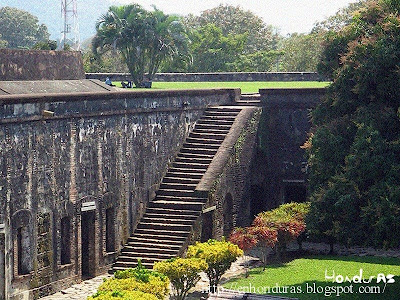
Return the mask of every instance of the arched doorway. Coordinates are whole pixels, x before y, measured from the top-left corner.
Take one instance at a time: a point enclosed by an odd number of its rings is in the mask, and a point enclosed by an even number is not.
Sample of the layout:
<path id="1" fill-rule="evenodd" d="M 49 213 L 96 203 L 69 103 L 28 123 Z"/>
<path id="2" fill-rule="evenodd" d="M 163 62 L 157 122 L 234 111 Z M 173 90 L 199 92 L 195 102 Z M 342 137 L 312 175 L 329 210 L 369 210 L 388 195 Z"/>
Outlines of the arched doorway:
<path id="1" fill-rule="evenodd" d="M 223 234 L 225 237 L 229 236 L 229 235 L 233 229 L 233 198 L 231 194 L 227 193 L 225 197 L 223 208 Z"/>

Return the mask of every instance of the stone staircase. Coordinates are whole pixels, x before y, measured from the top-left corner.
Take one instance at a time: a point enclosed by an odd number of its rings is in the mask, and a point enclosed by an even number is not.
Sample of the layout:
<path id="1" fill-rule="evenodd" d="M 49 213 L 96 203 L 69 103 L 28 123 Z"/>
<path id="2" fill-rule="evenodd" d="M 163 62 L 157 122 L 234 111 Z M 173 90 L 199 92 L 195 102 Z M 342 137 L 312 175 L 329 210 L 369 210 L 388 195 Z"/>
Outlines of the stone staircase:
<path id="1" fill-rule="evenodd" d="M 137 266 L 138 259 L 141 259 L 143 266 L 151 268 L 154 262 L 171 258 L 179 255 L 187 244 L 193 226 L 200 216 L 204 205 L 207 199 L 196 195 L 195 188 L 200 181 L 225 138 L 241 108 L 235 107 L 220 106 L 207 109 L 202 117 L 196 124 L 194 129 L 186 139 L 174 162 L 167 172 L 154 199 L 149 204 L 135 231 L 126 244 L 113 267 L 113 271 L 120 270 Z"/>
<path id="2" fill-rule="evenodd" d="M 241 94 L 241 96 L 240 100 L 236 102 L 237 105 L 244 106 L 261 106 L 260 98 L 260 94 L 256 93 L 252 93 L 254 94 Z"/>

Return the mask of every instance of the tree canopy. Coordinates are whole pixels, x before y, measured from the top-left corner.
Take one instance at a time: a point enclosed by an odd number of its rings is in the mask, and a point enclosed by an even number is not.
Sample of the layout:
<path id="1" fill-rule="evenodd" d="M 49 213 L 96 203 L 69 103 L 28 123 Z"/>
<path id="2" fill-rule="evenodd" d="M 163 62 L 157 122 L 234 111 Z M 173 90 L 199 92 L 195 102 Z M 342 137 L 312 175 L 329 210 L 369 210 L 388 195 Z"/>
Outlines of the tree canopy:
<path id="1" fill-rule="evenodd" d="M 250 11 L 244 10 L 239 6 L 224 5 L 222 4 L 214 8 L 203 11 L 200 16 L 189 15 L 186 19 L 188 26 L 195 29 L 208 24 L 213 24 L 222 30 L 222 34 L 225 36 L 230 35 L 246 35 L 246 38 L 244 48 L 245 53 L 253 53 L 257 51 L 275 50 L 279 39 L 278 30 L 271 25 L 266 25 L 264 21 L 261 18 Z"/>
<path id="2" fill-rule="evenodd" d="M 179 17 L 165 14 L 156 8 L 152 11 L 147 11 L 137 4 L 116 7 L 114 6 L 110 7 L 109 11 L 101 17 L 96 26 L 97 32 L 92 44 L 94 52 L 102 51 L 117 50 L 121 53 L 124 61 L 127 65 L 136 86 L 141 86 L 145 80 L 144 75 L 148 74 L 148 80 L 151 80 L 153 76 L 157 71 L 162 62 L 172 58 L 187 51 L 187 37 L 185 29 Z"/>
<path id="3" fill-rule="evenodd" d="M 400 243 L 398 232 L 400 231 L 400 154 L 400 91 L 398 87 L 400 80 L 400 2 L 396 0 L 369 1 L 365 8 L 355 15 L 349 25 L 338 32 L 329 34 L 319 70 L 333 79 L 326 98 L 312 113 L 312 119 L 314 126 L 312 134 L 305 146 L 308 150 L 310 166 L 310 187 L 312 204 L 308 222 L 310 233 L 325 239 L 331 243 L 336 242 L 384 247 L 398 247 Z"/>
<path id="4" fill-rule="evenodd" d="M 39 24 L 38 18 L 23 10 L 10 7 L 0 8 L 0 29 L 1 37 L 0 46 L 6 46 L 9 48 L 30 48 L 38 42 L 49 40 L 49 34 L 47 28 L 44 24 Z"/>

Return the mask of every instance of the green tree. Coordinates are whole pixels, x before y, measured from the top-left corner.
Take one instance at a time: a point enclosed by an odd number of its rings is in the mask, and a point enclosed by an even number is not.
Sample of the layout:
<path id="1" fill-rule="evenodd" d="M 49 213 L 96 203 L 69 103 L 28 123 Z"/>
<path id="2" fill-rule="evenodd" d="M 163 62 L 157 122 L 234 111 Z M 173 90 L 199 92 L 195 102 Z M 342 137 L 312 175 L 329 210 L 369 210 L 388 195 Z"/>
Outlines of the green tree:
<path id="1" fill-rule="evenodd" d="M 192 40 L 191 47 L 191 51 L 193 58 L 193 62 L 189 69 L 192 72 L 208 72 L 231 71 L 234 63 L 240 56 L 243 52 L 243 49 L 246 37 L 245 35 L 233 35 L 229 34 L 226 36 L 223 35 L 222 29 L 213 24 L 208 24 L 201 27 L 192 33 L 191 40 Z"/>
<path id="2" fill-rule="evenodd" d="M 176 300 L 182 300 L 186 298 L 187 294 L 191 288 L 193 288 L 200 279 L 199 273 L 206 270 L 208 266 L 204 259 L 194 258 L 175 258 L 173 259 L 164 261 L 156 262 L 153 268 L 156 271 L 161 273 L 165 275 L 170 279 L 171 283 L 174 288 L 174 295 Z"/>
<path id="3" fill-rule="evenodd" d="M 280 38 L 276 28 L 270 25 L 266 25 L 264 21 L 261 18 L 250 11 L 244 10 L 239 6 L 222 5 L 222 4 L 214 8 L 203 11 L 200 16 L 189 15 L 186 19 L 187 26 L 195 29 L 212 23 L 222 30 L 222 34 L 226 36 L 230 35 L 234 36 L 239 35 L 246 35 L 246 38 L 243 49 L 245 53 L 253 53 L 259 51 L 263 51 L 276 50 L 277 44 Z"/>
<path id="4" fill-rule="evenodd" d="M 231 265 L 238 257 L 243 255 L 243 251 L 236 245 L 229 242 L 223 241 L 210 240 L 203 243 L 197 243 L 194 245 L 189 246 L 187 253 L 187 257 L 192 258 L 200 258 L 205 260 L 208 265 L 208 269 L 206 271 L 210 284 L 210 291 L 215 292 L 223 274 L 229 269 Z"/>
<path id="5" fill-rule="evenodd" d="M 317 71 L 317 66 L 320 60 L 323 48 L 322 44 L 324 35 L 320 33 L 302 34 L 294 33 L 281 41 L 280 48 L 283 53 L 281 57 L 281 62 L 280 66 L 284 71 L 293 72 L 297 71 L 302 72 L 308 71 L 313 72 Z"/>
<path id="6" fill-rule="evenodd" d="M 145 73 L 149 74 L 147 80 L 151 80 L 163 61 L 174 58 L 173 57 L 187 50 L 187 37 L 184 26 L 180 21 L 179 17 L 165 14 L 154 7 L 154 11 L 147 11 L 137 4 L 117 7 L 112 5 L 107 13 L 97 23 L 97 33 L 92 43 L 93 52 L 96 54 L 99 50 L 103 52 L 115 49 L 120 52 L 131 74 L 134 84 L 139 88 L 145 80 Z"/>
<path id="7" fill-rule="evenodd" d="M 400 81 L 399 69 L 400 65 L 400 2 L 396 0 L 369 1 L 367 6 L 353 17 L 352 22 L 337 33 L 329 34 L 326 47 L 323 53 L 320 68 L 325 75 L 333 77 L 333 81 L 324 100 L 312 113 L 313 133 L 305 146 L 308 150 L 310 166 L 310 188 L 312 204 L 307 223 L 310 233 L 330 241 L 348 244 L 371 245 L 381 247 L 398 247 L 400 243 L 399 233 L 400 227 L 400 145 L 400 122 L 399 117 L 400 91 L 397 87 Z"/>
<path id="8" fill-rule="evenodd" d="M 342 29 L 346 26 L 350 24 L 352 20 L 354 14 L 366 6 L 369 0 L 359 0 L 359 2 L 351 3 L 347 6 L 340 9 L 335 15 L 331 16 L 320 22 L 317 22 L 312 30 L 312 33 L 324 32 L 329 31 L 338 31 Z"/>
<path id="9" fill-rule="evenodd" d="M 56 50 L 57 48 L 57 41 L 53 40 L 49 40 L 45 41 L 37 42 L 32 48 L 32 49 L 37 50 Z"/>
<path id="10" fill-rule="evenodd" d="M 47 28 L 44 24 L 39 24 L 38 18 L 23 10 L 10 7 L 0 8 L 0 32 L 3 40 L 7 42 L 7 48 L 31 48 L 36 43 L 42 41 L 47 41 L 49 38 L 49 34 Z"/>

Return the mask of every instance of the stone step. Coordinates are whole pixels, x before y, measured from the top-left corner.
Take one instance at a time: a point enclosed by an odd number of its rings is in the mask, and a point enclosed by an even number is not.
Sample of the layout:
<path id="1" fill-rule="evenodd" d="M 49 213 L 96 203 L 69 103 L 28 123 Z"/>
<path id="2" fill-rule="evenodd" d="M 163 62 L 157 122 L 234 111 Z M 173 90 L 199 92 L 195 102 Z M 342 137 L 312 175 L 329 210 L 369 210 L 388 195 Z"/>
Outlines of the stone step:
<path id="1" fill-rule="evenodd" d="M 184 201 L 190 203 L 194 202 L 198 202 L 205 203 L 207 199 L 205 198 L 201 198 L 193 196 L 181 195 L 175 195 L 177 196 L 171 195 L 156 195 L 156 198 L 152 201 L 159 201 L 157 200 L 166 201 L 170 201 L 174 202 L 178 201 Z"/>
<path id="2" fill-rule="evenodd" d="M 216 106 L 212 107 L 209 107 L 205 110 L 206 112 L 211 111 L 227 111 L 239 113 L 242 109 L 234 107 L 234 106 L 229 107 L 227 106 Z"/>
<path id="3" fill-rule="evenodd" d="M 188 172 L 182 173 L 169 171 L 166 173 L 166 177 L 173 178 L 181 178 L 194 179 L 199 180 L 202 178 L 203 174 L 195 173 L 186 173 Z"/>
<path id="4" fill-rule="evenodd" d="M 169 172 L 182 173 L 186 173 L 190 174 L 197 173 L 203 175 L 204 175 L 205 171 L 204 169 L 191 169 L 185 168 L 171 167 L 169 170 Z"/>
<path id="5" fill-rule="evenodd" d="M 155 208 L 178 209 L 181 210 L 192 210 L 201 211 L 204 204 L 201 202 L 197 202 L 177 201 L 156 200 L 149 203 L 150 207 Z"/>
<path id="6" fill-rule="evenodd" d="M 207 142 L 206 141 L 202 142 L 188 142 L 183 144 L 183 147 L 180 152 L 184 153 L 191 152 L 186 150 L 187 149 L 192 149 L 196 150 L 201 149 L 215 150 L 216 152 L 220 146 L 220 144 L 205 143 Z M 216 153 L 211 153 L 214 154 Z"/>
<path id="7" fill-rule="evenodd" d="M 208 139 L 220 140 L 224 140 L 226 136 L 226 134 L 218 133 L 204 133 L 191 132 L 189 135 L 189 137 L 205 139 L 210 138 Z"/>
<path id="8" fill-rule="evenodd" d="M 207 124 L 209 125 L 201 124 L 196 124 L 195 127 L 195 129 L 215 129 L 226 130 L 230 130 L 231 126 L 227 125 L 221 125 Z"/>
<path id="9" fill-rule="evenodd" d="M 177 245 L 181 245 L 185 242 L 187 237 L 183 236 L 170 235 L 164 234 L 166 235 L 154 235 L 146 233 L 137 233 L 135 232 L 133 236 L 132 236 L 128 239 L 128 243 L 131 243 L 139 241 L 140 242 L 156 242 L 158 243 L 165 242 L 169 244 Z"/>
<path id="10" fill-rule="evenodd" d="M 261 106 L 261 102 L 259 101 L 252 101 L 248 100 L 244 101 L 240 100 L 241 101 L 237 101 L 236 104 L 242 106 Z"/>
<path id="11" fill-rule="evenodd" d="M 193 158 L 207 159 L 211 159 L 211 161 L 214 157 L 214 155 L 201 154 L 193 153 L 180 153 L 179 152 L 178 157 Z"/>
<path id="12" fill-rule="evenodd" d="M 130 246 L 128 245 L 123 248 L 121 252 L 121 256 L 133 256 L 130 254 L 135 253 L 140 253 L 144 254 L 151 253 L 156 253 L 173 255 L 177 255 L 179 251 L 179 248 L 172 249 L 164 247 L 165 246 L 159 244 L 158 247 L 135 246 Z"/>
<path id="13" fill-rule="evenodd" d="M 160 189 L 170 189 L 185 190 L 189 190 L 193 191 L 195 188 L 197 184 L 178 183 L 166 183 L 163 179 L 163 183 L 160 185 Z"/>
<path id="14" fill-rule="evenodd" d="M 206 124 L 219 125 L 227 125 L 231 126 L 233 123 L 235 119 L 234 117 L 232 120 L 228 120 L 225 118 L 219 119 L 215 118 L 209 119 L 210 118 L 205 118 L 198 121 L 198 124 L 203 124 L 208 125 Z"/>
<path id="15" fill-rule="evenodd" d="M 143 217 L 143 218 L 156 219 L 160 221 L 158 222 L 174 222 L 179 221 L 186 222 L 190 222 L 192 223 L 197 220 L 199 216 L 198 214 L 189 215 L 174 213 L 176 214 L 170 213 L 163 213 L 165 214 L 159 213 L 150 213 L 146 211 L 146 212 Z"/>
<path id="16" fill-rule="evenodd" d="M 215 149 L 211 149 L 206 147 L 200 148 L 201 147 L 195 148 L 195 146 L 193 145 L 186 145 L 184 149 L 183 147 L 181 150 L 181 153 L 203 154 L 210 155 L 214 155 L 216 154 L 219 147 L 219 146 Z"/>
<path id="17" fill-rule="evenodd" d="M 134 260 L 132 257 L 130 261 L 120 261 L 118 258 L 118 261 L 114 264 L 113 269 L 114 271 L 127 269 L 129 268 L 133 268 L 137 267 L 137 260 L 140 259 L 141 261 L 142 266 L 147 267 L 145 268 L 151 269 L 153 266 L 155 262 L 162 261 L 166 259 L 167 258 L 152 258 L 140 257 L 136 257 Z"/>
<path id="18" fill-rule="evenodd" d="M 229 128 L 228 130 L 224 129 L 208 129 L 196 128 L 191 132 L 195 133 L 208 134 L 206 135 L 215 134 L 222 134 L 226 135 L 229 131 Z"/>
<path id="19" fill-rule="evenodd" d="M 156 216 L 146 215 L 140 220 L 141 224 L 142 222 L 147 223 L 156 223 L 172 225 L 175 224 L 179 224 L 192 226 L 192 225 L 197 218 L 195 219 L 186 218 L 181 216 L 181 218 L 169 218 L 169 216 L 155 215 Z"/>
<path id="20" fill-rule="evenodd" d="M 139 234 L 149 234 L 155 236 L 159 235 L 162 236 L 176 236 L 183 237 L 187 238 L 187 237 L 190 232 L 190 231 L 179 230 L 179 231 L 163 229 L 154 229 L 148 228 L 144 229 L 140 228 L 137 228 L 136 231 Z"/>
<path id="21" fill-rule="evenodd" d="M 241 94 L 240 100 L 260 100 L 260 96 L 261 97 L 259 93 L 253 93 L 251 94 Z"/>
<path id="22" fill-rule="evenodd" d="M 185 197 L 193 197 L 194 195 L 194 190 L 189 190 L 171 189 L 164 189 L 162 188 L 157 191 L 156 190 L 156 195 L 159 196 L 168 196 Z"/>
<path id="23" fill-rule="evenodd" d="M 220 145 L 222 144 L 222 140 L 217 139 L 203 138 L 196 138 L 188 137 L 185 142 L 186 143 L 206 144 L 213 144 Z"/>
<path id="24" fill-rule="evenodd" d="M 223 116 L 236 117 L 238 114 L 238 112 L 232 111 L 213 110 L 206 110 L 202 118 L 204 117 L 211 116 Z"/>
<path id="25" fill-rule="evenodd" d="M 133 263 L 128 265 L 122 264 L 117 265 L 118 263 L 118 262 L 113 265 L 111 274 L 112 274 L 117 271 L 123 271 L 130 268 L 134 268 L 137 267 L 137 263 Z M 141 262 L 142 266 L 148 269 L 152 269 L 154 263 L 153 262 L 149 263 L 145 262 Z"/>
<path id="26" fill-rule="evenodd" d="M 179 154 L 178 156 L 175 160 L 175 162 L 182 162 L 192 164 L 190 163 L 197 164 L 203 164 L 208 165 L 211 163 L 212 159 L 213 158 L 195 158 L 181 157 Z"/>
<path id="27" fill-rule="evenodd" d="M 183 162 L 175 161 L 173 164 L 174 167 L 177 168 L 193 170 L 204 170 L 204 171 L 208 168 L 209 164 L 210 163 L 195 163 Z"/>
<path id="28" fill-rule="evenodd" d="M 138 224 L 137 229 L 142 229 L 163 230 L 179 232 L 190 232 L 192 228 L 192 224 L 186 225 L 188 224 L 170 223 L 163 223 L 155 221 L 155 223 L 151 222 L 148 222 L 142 221 Z"/>
<path id="29" fill-rule="evenodd" d="M 146 209 L 146 213 L 152 214 L 171 215 L 177 215 L 186 217 L 190 217 L 194 216 L 198 217 L 200 216 L 200 212 L 193 210 L 194 211 L 188 210 L 168 209 L 150 208 L 150 207 Z"/>
<path id="30" fill-rule="evenodd" d="M 138 252 L 134 251 L 136 252 L 131 252 L 127 253 L 124 255 L 119 256 L 119 261 L 123 262 L 127 262 L 131 261 L 134 262 L 138 260 L 136 259 L 144 259 L 144 256 L 146 260 L 157 259 L 168 259 L 176 256 L 177 253 L 175 254 L 153 252 L 144 254 L 145 253 Z"/>
<path id="31" fill-rule="evenodd" d="M 154 240 L 150 241 L 146 240 L 146 241 L 135 240 L 127 243 L 125 247 L 128 248 L 128 247 L 133 248 L 140 248 L 140 249 L 144 248 L 151 249 L 149 248 L 162 249 L 168 249 L 172 250 L 179 251 L 183 243 L 179 242 L 180 243 L 173 243 L 173 241 L 169 242 L 168 240 L 161 242 L 158 240 Z M 161 246 L 162 244 L 162 248 L 160 248 Z"/>

